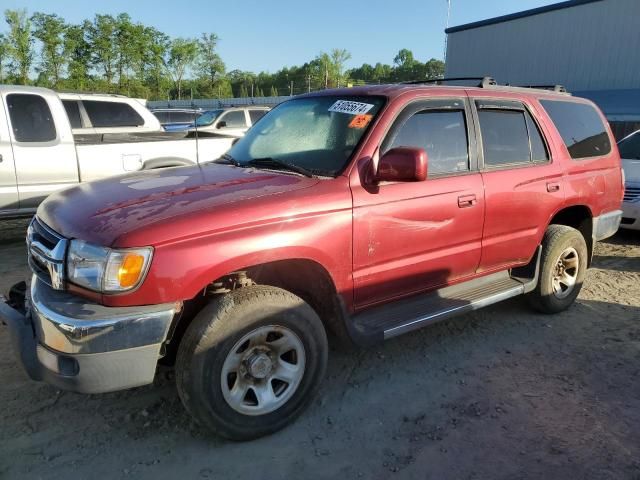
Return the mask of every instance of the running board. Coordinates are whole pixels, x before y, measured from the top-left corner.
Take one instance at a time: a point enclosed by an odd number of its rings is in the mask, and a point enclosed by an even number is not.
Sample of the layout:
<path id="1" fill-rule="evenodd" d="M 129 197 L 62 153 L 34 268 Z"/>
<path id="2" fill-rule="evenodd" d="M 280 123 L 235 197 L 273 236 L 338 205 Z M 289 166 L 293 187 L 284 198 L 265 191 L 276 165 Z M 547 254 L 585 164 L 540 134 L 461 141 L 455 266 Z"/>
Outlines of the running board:
<path id="1" fill-rule="evenodd" d="M 376 343 L 423 327 L 427 325 L 484 307 L 531 291 L 537 285 L 539 266 L 540 248 L 532 260 L 532 267 L 529 271 L 530 275 L 517 275 L 515 271 L 504 271 L 424 294 L 366 310 L 351 317 L 349 328 L 351 335 L 357 343 L 364 345 Z"/>

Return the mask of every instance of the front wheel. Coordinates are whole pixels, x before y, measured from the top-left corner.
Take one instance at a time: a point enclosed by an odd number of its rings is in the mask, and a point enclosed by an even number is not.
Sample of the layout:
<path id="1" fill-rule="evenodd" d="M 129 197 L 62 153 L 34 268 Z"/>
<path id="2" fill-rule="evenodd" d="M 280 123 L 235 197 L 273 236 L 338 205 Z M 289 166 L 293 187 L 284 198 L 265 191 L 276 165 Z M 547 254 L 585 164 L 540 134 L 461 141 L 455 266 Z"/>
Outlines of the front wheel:
<path id="1" fill-rule="evenodd" d="M 578 230 L 564 225 L 550 225 L 545 234 L 542 244 L 542 252 L 538 285 L 535 290 L 527 295 L 530 304 L 537 310 L 544 313 L 556 313 L 567 309 L 575 300 L 581 289 L 587 267 L 588 253 L 584 237 Z"/>
<path id="2" fill-rule="evenodd" d="M 222 436 L 235 440 L 253 439 L 280 430 L 302 412 L 318 388 L 326 368 L 328 349 L 326 334 L 320 319 L 313 309 L 300 298 L 282 289 L 264 286 L 253 286 L 240 289 L 215 299 L 199 313 L 188 328 L 179 347 L 176 365 L 176 379 L 178 392 L 187 410 L 200 422 Z"/>

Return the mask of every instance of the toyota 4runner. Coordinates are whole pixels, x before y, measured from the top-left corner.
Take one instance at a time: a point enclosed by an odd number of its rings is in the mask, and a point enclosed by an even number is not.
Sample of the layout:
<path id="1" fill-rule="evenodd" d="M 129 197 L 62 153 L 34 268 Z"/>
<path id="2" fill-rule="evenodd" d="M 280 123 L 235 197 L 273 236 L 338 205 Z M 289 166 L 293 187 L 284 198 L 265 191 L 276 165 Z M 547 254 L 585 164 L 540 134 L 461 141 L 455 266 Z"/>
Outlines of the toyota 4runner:
<path id="1" fill-rule="evenodd" d="M 569 308 L 579 293 L 596 242 L 615 233 L 620 223 L 623 183 L 618 150 L 602 113 L 590 102 L 562 92 L 499 86 L 485 79 L 479 87 L 408 84 L 337 89 L 295 97 L 268 113 L 221 158 L 208 164 L 135 173 L 80 185 L 54 194 L 41 204 L 28 230 L 29 265 L 34 272 L 23 303 L 16 287 L 9 303 L 0 305 L 0 315 L 8 326 L 22 365 L 31 377 L 65 389 L 88 393 L 112 391 L 152 383 L 159 361 L 175 365 L 177 389 L 186 408 L 201 424 L 230 439 L 249 439 L 277 431 L 301 413 L 319 387 L 327 364 L 329 332 L 338 340 L 366 346 L 521 294 L 539 312 L 554 313 Z"/>

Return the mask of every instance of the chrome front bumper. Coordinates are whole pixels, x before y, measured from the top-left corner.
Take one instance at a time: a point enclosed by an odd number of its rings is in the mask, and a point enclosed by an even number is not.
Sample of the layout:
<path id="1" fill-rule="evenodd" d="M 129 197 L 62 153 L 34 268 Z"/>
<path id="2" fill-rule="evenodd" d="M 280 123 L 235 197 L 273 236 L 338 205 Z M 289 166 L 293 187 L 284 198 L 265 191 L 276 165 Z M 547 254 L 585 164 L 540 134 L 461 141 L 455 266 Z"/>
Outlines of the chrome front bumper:
<path id="1" fill-rule="evenodd" d="M 55 290 L 33 276 L 26 314 L 22 314 L 5 303 L 0 303 L 0 319 L 8 325 L 14 346 L 23 366 L 31 378 L 53 384 L 59 388 L 87 393 L 95 393 L 118 390 L 152 383 L 163 343 L 166 339 L 173 320 L 183 306 L 179 303 L 137 307 L 107 307 L 93 303 L 67 293 Z"/>

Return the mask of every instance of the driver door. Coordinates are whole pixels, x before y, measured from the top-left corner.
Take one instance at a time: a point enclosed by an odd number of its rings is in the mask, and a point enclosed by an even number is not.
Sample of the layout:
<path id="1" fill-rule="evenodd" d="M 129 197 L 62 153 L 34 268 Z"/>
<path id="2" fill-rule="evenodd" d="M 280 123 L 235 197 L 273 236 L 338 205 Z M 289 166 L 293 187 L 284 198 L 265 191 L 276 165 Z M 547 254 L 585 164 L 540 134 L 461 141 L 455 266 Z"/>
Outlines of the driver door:
<path id="1" fill-rule="evenodd" d="M 475 140 L 470 125 L 470 108 L 466 99 L 445 99 L 414 102 L 405 107 L 397 117 L 379 148 L 380 155 L 395 147 L 405 146 L 425 149 L 428 156 L 428 179 L 422 182 L 379 183 L 374 187 L 352 182 L 354 243 L 354 300 L 356 309 L 408 295 L 445 286 L 458 280 L 474 275 L 480 261 L 482 232 L 485 206 L 482 179 L 477 167 Z"/>

